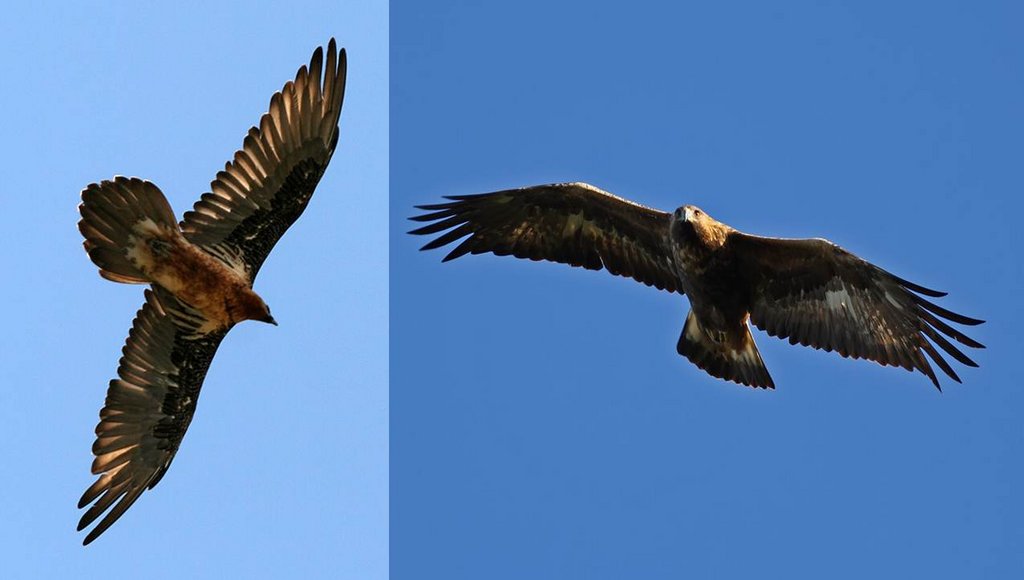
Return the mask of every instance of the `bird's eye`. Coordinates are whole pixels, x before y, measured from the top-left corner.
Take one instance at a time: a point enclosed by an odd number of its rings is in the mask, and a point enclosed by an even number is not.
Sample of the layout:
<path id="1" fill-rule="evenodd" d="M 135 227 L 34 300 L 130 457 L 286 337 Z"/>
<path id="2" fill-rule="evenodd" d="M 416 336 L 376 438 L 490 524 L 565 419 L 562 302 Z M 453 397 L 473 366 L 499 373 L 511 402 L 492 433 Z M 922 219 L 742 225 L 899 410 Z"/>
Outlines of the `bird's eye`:
<path id="1" fill-rule="evenodd" d="M 699 216 L 700 214 L 701 216 L 702 212 L 700 209 L 695 209 L 694 212 L 694 214 Z"/>

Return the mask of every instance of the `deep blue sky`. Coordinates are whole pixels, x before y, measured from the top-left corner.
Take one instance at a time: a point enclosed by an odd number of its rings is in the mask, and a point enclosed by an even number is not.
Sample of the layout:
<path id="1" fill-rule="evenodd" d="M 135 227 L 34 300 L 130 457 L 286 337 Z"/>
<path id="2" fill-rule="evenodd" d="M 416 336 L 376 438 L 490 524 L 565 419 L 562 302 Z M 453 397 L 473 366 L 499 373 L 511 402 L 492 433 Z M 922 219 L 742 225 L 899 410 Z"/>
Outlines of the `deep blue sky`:
<path id="1" fill-rule="evenodd" d="M 356 0 L 343 2 L 185 2 L 140 8 L 137 3 L 31 3 L 7 6 L 0 27 L 4 143 L 0 261 L 6 279 L 0 294 L 6 331 L 0 338 L 3 507 L 0 511 L 0 551 L 4 578 L 385 578 L 388 570 L 387 357 L 387 242 L 384 229 L 388 186 L 388 13 L 386 1 Z M 78 497 L 95 478 L 89 472 L 94 427 L 143 289 L 103 281 L 83 251 L 76 225 L 80 190 L 87 184 L 119 174 L 142 176 L 158 184 L 180 216 L 205 190 L 267 107 L 271 96 L 333 35 L 349 52 L 349 78 L 338 149 L 309 207 L 269 257 L 254 286 L 272 308 L 280 327 L 245 322 L 230 333 L 214 360 L 192 425 L 167 476 L 96 542 L 84 549 L 76 531 Z"/>
<path id="2" fill-rule="evenodd" d="M 867 577 L 1024 578 L 1024 393 L 1019 374 L 1022 271 L 1017 218 L 1021 214 L 1024 82 L 1020 3 L 717 2 L 713 3 L 523 1 L 511 3 L 392 1 L 391 279 L 392 547 L 394 578 L 863 578 Z M 413 204 L 436 202 L 441 196 L 579 179 L 664 210 L 693 202 L 724 222 L 753 233 L 799 237 L 824 236 L 909 280 L 951 292 L 943 306 L 990 321 L 970 333 L 990 347 L 975 354 L 981 369 L 958 367 L 965 385 L 945 381 L 942 395 L 923 376 L 799 347 L 755 332 L 778 391 L 757 391 L 712 379 L 674 352 L 687 300 L 606 274 L 490 256 L 469 256 L 441 265 L 442 252 L 417 253 L 424 239 L 406 236 Z"/>

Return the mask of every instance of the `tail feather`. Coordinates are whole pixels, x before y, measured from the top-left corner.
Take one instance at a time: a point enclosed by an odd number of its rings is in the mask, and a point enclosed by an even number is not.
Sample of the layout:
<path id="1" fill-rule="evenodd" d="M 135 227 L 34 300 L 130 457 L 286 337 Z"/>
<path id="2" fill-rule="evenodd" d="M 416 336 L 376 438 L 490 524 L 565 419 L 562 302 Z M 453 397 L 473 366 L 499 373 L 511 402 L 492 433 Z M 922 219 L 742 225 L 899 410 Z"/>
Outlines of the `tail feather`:
<path id="1" fill-rule="evenodd" d="M 147 220 L 158 226 L 178 228 L 174 213 L 161 191 L 152 183 L 136 178 L 118 176 L 111 180 L 89 185 L 81 192 L 82 202 L 79 207 L 82 218 L 77 226 L 85 239 L 83 245 L 90 258 L 100 269 L 100 275 L 109 280 L 125 283 L 149 283 L 149 278 L 134 265 L 128 253 L 139 236 L 136 225 Z"/>
<path id="2" fill-rule="evenodd" d="M 720 378 L 748 386 L 774 389 L 774 383 L 765 366 L 750 332 L 749 326 L 745 322 L 742 327 L 743 336 L 735 340 L 714 341 L 707 334 L 691 309 L 688 315 L 677 345 L 677 352 L 711 375 Z"/>

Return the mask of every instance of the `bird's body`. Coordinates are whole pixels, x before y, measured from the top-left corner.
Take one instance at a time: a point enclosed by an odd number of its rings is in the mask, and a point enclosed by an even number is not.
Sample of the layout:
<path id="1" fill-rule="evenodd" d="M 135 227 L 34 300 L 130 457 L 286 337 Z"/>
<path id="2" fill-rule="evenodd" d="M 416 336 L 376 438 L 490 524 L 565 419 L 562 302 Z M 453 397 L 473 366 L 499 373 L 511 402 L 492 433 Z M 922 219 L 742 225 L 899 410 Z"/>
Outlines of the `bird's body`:
<path id="1" fill-rule="evenodd" d="M 697 208 L 687 206 L 682 220 L 677 211 L 666 232 L 667 246 L 672 248 L 674 270 L 678 277 L 679 288 L 690 300 L 691 312 L 687 317 L 677 345 L 678 352 L 715 376 L 726 374 L 726 367 L 742 367 L 742 371 L 751 376 L 740 376 L 740 382 L 768 387 L 775 386 L 763 365 L 748 326 L 750 303 L 749 292 L 742 279 L 741 268 L 734 253 L 726 248 L 728 237 L 734 230 L 728 226 L 711 220 Z M 693 216 L 704 216 L 699 221 Z"/>
<path id="2" fill-rule="evenodd" d="M 206 321 L 200 332 L 224 331 L 245 320 L 265 321 L 268 313 L 263 300 L 253 290 L 244 273 L 230 267 L 186 239 L 176 224 L 161 226 L 146 218 L 132 227 L 137 236 L 126 253 L 132 264 L 152 282 L 169 291 L 176 298 L 201 312 Z"/>
<path id="3" fill-rule="evenodd" d="M 677 276 L 681 292 L 689 298 L 691 306 L 706 331 L 733 333 L 745 321 L 749 302 L 739 278 L 739 267 L 733 254 L 723 250 L 729 233 L 733 229 L 723 224 L 706 220 L 696 224 L 693 219 L 680 219 L 677 212 L 665 233 L 667 246 L 671 247 L 674 258 L 672 262 Z M 688 213 L 701 211 L 688 205 Z"/>
<path id="4" fill-rule="evenodd" d="M 715 220 L 695 206 L 682 206 L 671 214 L 630 202 L 583 182 L 537 186 L 477 195 L 451 196 L 450 202 L 419 207 L 431 212 L 411 219 L 430 223 L 410 232 L 417 235 L 441 234 L 422 248 L 433 249 L 464 238 L 444 259 L 486 252 L 536 260 L 549 260 L 628 277 L 659 289 L 688 295 L 691 307 L 677 343 L 677 352 L 713 376 L 755 387 L 775 387 L 750 332 L 751 323 L 771 335 L 801 344 L 924 373 L 938 388 L 939 384 L 925 354 L 955 381 L 961 380 L 935 346 L 965 365 L 978 366 L 942 335 L 975 349 L 983 346 L 942 320 L 973 326 L 982 322 L 946 310 L 919 296 L 940 297 L 945 294 L 903 280 L 823 239 L 783 239 L 746 234 Z"/>
<path id="5" fill-rule="evenodd" d="M 318 47 L 309 63 L 271 99 L 268 113 L 248 132 L 242 147 L 179 224 L 163 193 L 152 183 L 136 178 L 119 177 L 87 186 L 83 191 L 79 226 L 87 253 L 103 277 L 115 282 L 150 284 L 125 345 L 116 380 L 111 380 L 96 432 L 92 472 L 100 477 L 84 492 L 78 507 L 93 504 L 80 519 L 79 531 L 107 512 L 83 541 L 87 545 L 112 525 L 145 491 L 155 486 L 166 473 L 194 416 L 200 390 L 218 346 L 233 326 L 248 319 L 276 324 L 265 302 L 252 288 L 259 269 L 279 239 L 305 209 L 337 145 L 346 74 L 345 50 L 339 52 L 332 38 L 325 53 Z"/>

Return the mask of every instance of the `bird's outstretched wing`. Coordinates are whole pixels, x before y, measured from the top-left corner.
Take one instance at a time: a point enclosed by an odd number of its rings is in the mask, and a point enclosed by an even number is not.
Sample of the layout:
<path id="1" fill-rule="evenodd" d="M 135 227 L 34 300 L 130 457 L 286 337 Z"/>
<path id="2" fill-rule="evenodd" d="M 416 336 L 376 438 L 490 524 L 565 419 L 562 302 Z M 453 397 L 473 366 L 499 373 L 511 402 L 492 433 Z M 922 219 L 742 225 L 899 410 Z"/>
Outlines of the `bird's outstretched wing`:
<path id="1" fill-rule="evenodd" d="M 260 120 L 259 126 L 250 129 L 241 148 L 211 184 L 211 192 L 203 194 L 192 210 L 185 214 L 181 227 L 186 238 L 234 268 L 243 270 L 252 282 L 273 246 L 305 209 L 333 154 L 339 135 L 338 125 L 345 91 L 346 55 L 344 48 L 339 53 L 332 38 L 328 44 L 325 67 L 322 48 L 316 48 L 308 68 L 304 64 L 298 71 L 295 78 L 271 98 L 269 110 Z"/>
<path id="2" fill-rule="evenodd" d="M 167 470 L 193 417 L 200 389 L 213 357 L 227 330 L 203 335 L 199 330 L 206 321 L 199 312 L 185 305 L 163 289 L 146 290 L 146 302 L 138 313 L 124 347 L 118 370 L 119 378 L 111 381 L 97 427 L 92 472 L 100 476 L 85 492 L 79 502 L 79 509 L 93 503 L 77 525 L 79 531 L 90 525 L 105 512 L 110 511 L 86 537 L 83 544 L 89 544 L 120 518 L 144 491 L 155 486 Z"/>
<path id="3" fill-rule="evenodd" d="M 984 348 L 981 344 L 946 323 L 943 319 L 965 325 L 977 325 L 984 321 L 957 314 L 936 305 L 921 296 L 942 297 L 945 293 L 926 288 L 897 277 L 823 239 L 789 239 L 769 238 L 733 232 L 727 242 L 735 250 L 751 292 L 750 318 L 754 325 L 772 335 L 811 347 L 837 352 L 845 357 L 860 358 L 922 372 L 939 388 L 939 383 L 928 361 L 921 353 L 926 353 L 951 379 L 961 382 L 957 375 L 935 346 L 963 364 L 976 367 L 976 363 L 944 337 L 948 336 L 969 347 Z"/>
<path id="4" fill-rule="evenodd" d="M 429 212 L 409 219 L 421 222 L 433 222 L 408 233 L 419 235 L 444 233 L 423 246 L 423 250 L 434 249 L 468 236 L 443 259 L 447 261 L 468 253 L 477 254 L 488 252 L 533 260 L 546 260 L 597 270 L 605 268 L 612 274 L 628 277 L 663 290 L 682 293 L 671 265 L 671 254 L 666 238 L 671 217 L 666 213 L 628 201 L 584 183 L 568 183 L 538 186 L 473 195 L 448 196 L 450 203 L 416 206 Z"/>

